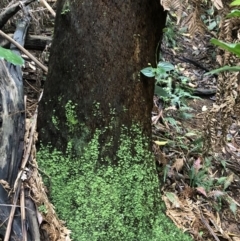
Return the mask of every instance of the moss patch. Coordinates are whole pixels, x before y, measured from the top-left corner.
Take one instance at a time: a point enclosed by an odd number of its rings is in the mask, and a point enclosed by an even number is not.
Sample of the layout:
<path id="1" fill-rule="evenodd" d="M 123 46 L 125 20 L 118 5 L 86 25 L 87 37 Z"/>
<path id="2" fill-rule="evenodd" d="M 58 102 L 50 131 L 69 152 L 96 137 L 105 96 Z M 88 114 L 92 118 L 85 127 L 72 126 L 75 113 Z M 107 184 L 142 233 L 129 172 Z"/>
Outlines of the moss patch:
<path id="1" fill-rule="evenodd" d="M 96 130 L 92 140 L 84 147 L 81 155 L 76 157 L 72 155 L 73 144 L 69 141 L 66 153 L 54 150 L 50 146 L 41 148 L 38 153 L 38 160 L 40 167 L 46 171 L 51 177 L 50 193 L 53 203 L 60 218 L 66 221 L 69 229 L 72 230 L 72 237 L 74 241 L 121 241 L 150 241 L 159 240 L 163 241 L 176 240 L 186 241 L 192 239 L 187 235 L 182 233 L 164 214 L 164 209 L 163 204 L 160 200 L 159 184 L 155 168 L 154 160 L 151 152 L 148 151 L 147 139 L 143 137 L 137 125 L 133 125 L 130 129 L 122 126 L 119 141 L 119 148 L 115 155 L 115 161 L 105 154 L 111 152 L 111 147 L 114 141 L 110 137 L 108 143 L 98 143 L 105 130 L 111 130 L 111 127 L 100 130 Z"/>

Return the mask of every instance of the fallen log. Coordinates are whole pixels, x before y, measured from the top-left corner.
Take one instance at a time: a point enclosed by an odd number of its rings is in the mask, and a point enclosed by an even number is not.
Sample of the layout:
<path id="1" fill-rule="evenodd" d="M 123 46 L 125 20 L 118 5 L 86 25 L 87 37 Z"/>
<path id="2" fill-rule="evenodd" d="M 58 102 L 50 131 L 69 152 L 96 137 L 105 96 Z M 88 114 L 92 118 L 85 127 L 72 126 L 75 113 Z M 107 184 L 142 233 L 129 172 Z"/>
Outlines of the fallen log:
<path id="1" fill-rule="evenodd" d="M 2 29 L 2 28 L 12 16 L 13 16 L 20 10 L 22 6 L 26 6 L 35 1 L 37 0 L 24 0 L 22 1 L 20 3 L 20 1 L 11 5 L 3 11 L 0 15 L 0 29 Z"/>
<path id="2" fill-rule="evenodd" d="M 20 217 L 20 210 L 16 203 L 20 189 L 15 184 L 20 168 L 23 156 L 24 146 L 25 120 L 25 110 L 23 88 L 23 84 L 21 67 L 8 63 L 0 59 L 0 118 L 1 122 L 0 127 L 0 177 L 1 183 L 4 183 L 12 189 L 14 193 L 14 198 L 13 205 L 10 199 L 9 194 L 5 189 L 3 185 L 0 185 L 0 223 L 2 224 L 0 230 L 0 236 L 4 237 L 4 240 L 26 240 L 27 237 L 23 237 L 21 220 Z M 27 15 L 18 23 L 17 28 L 14 34 L 14 40 L 23 46 L 25 39 L 30 20 L 30 17 Z M 10 49 L 17 54 L 20 55 L 19 50 L 14 45 L 10 45 Z M 29 238 L 32 236 L 30 231 L 26 234 Z"/>
<path id="3" fill-rule="evenodd" d="M 26 40 L 24 44 L 24 48 L 31 50 L 36 50 L 43 51 L 47 45 L 51 43 L 52 39 L 51 37 L 47 36 L 29 35 L 27 35 L 26 38 Z M 0 46 L 6 48 L 10 48 L 10 42 L 5 38 L 1 36 L 0 37 Z M 9 37 L 11 37 L 14 35 L 12 34 L 8 34 Z"/>

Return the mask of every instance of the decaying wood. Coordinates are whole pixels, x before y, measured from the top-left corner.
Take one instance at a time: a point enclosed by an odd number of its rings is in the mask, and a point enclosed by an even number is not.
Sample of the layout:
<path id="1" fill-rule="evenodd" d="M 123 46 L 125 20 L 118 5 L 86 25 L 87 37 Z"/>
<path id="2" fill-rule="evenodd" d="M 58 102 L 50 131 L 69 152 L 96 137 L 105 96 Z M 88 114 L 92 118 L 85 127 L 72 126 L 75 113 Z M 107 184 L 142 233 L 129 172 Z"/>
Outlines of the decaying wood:
<path id="1" fill-rule="evenodd" d="M 27 35 L 26 38 L 26 40 L 24 44 L 24 48 L 32 50 L 36 50 L 43 51 L 47 45 L 51 43 L 52 39 L 51 37 L 47 36 L 31 35 Z M 10 46 L 10 41 L 9 41 L 5 38 L 0 36 L 0 46 L 5 48 L 9 48 Z M 8 34 L 9 37 L 12 38 L 13 34 Z"/>
<path id="2" fill-rule="evenodd" d="M 56 14 L 54 10 L 52 8 L 47 2 L 46 0 L 40 0 L 40 1 L 48 10 L 52 15 L 54 18 L 56 15 Z"/>
<path id="3" fill-rule="evenodd" d="M 30 231 L 31 229 L 31 240 L 38 241 L 40 241 L 39 224 L 37 218 L 37 214 L 36 207 L 34 203 L 31 198 L 27 197 L 25 201 L 26 201 L 26 216 L 28 221 L 29 229 Z"/>
<path id="4" fill-rule="evenodd" d="M 0 117 L 1 121 L 0 130 L 0 178 L 8 183 L 12 189 L 13 187 L 19 171 L 23 154 L 25 126 L 25 117 L 23 89 L 22 74 L 21 67 L 9 63 L 5 64 L 4 60 L 0 60 Z M 22 240 L 22 235 L 21 222 L 19 216 L 19 208 L 16 207 L 18 196 L 21 186 L 15 189 L 15 197 L 12 205 L 7 192 L 0 185 L 0 222 L 3 224 L 0 233 L 4 238 L 5 241 L 12 240 Z M 30 20 L 29 16 L 27 16 L 20 21 L 14 34 L 14 40 L 18 42 L 22 46 L 24 43 L 26 34 Z M 10 45 L 10 49 L 17 54 L 20 54 L 18 49 L 14 45 Z M 4 205 L 9 205 L 13 208 L 10 212 L 10 208 Z M 15 215 L 15 208 L 16 209 L 17 217 Z M 8 224 L 8 228 L 6 230 L 6 224 Z"/>
<path id="5" fill-rule="evenodd" d="M 11 5 L 3 11 L 0 15 L 0 29 L 6 24 L 8 20 L 18 12 L 21 8 L 21 6 L 26 6 L 35 1 L 36 0 L 23 0 L 22 2 L 18 1 L 18 2 Z"/>
<path id="6" fill-rule="evenodd" d="M 1 36 L 6 38 L 8 40 L 20 50 L 25 54 L 31 59 L 40 67 L 46 72 L 48 72 L 48 68 L 45 66 L 39 61 L 28 51 L 24 48 L 23 49 L 22 45 L 10 38 L 10 37 L 0 30 L 0 34 Z"/>

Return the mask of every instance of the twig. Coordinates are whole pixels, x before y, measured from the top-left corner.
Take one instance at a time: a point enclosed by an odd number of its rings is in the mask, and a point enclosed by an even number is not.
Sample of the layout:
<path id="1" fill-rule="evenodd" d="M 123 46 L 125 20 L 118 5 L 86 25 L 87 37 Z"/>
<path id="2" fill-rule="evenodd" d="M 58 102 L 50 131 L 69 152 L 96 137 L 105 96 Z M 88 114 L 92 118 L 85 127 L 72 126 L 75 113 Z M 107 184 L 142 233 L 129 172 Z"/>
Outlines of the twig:
<path id="1" fill-rule="evenodd" d="M 36 124 L 37 116 L 38 112 L 38 108 L 36 108 L 33 118 L 33 122 L 32 122 L 30 135 L 28 145 L 26 151 L 24 153 L 24 157 L 22 161 L 21 167 L 22 173 L 23 171 L 24 170 L 28 160 L 31 153 L 31 150 L 34 136 Z"/>
<path id="2" fill-rule="evenodd" d="M 13 206 L 10 213 L 7 227 L 6 232 L 4 239 L 4 241 L 9 241 L 10 234 L 11 232 L 11 228 L 13 220 L 16 207 L 16 205 L 19 194 L 22 181 L 21 178 L 27 162 L 31 152 L 32 143 L 35 130 L 37 115 L 38 112 L 36 107 L 36 110 L 34 114 L 33 121 L 31 128 L 31 131 L 28 146 L 24 154 L 24 158 L 23 158 L 21 166 L 21 170 L 19 173 L 14 185 L 14 190 L 15 192 L 13 202 Z"/>
<path id="3" fill-rule="evenodd" d="M 44 0 L 40 0 L 40 3 L 41 1 L 44 5 L 49 11 L 53 16 L 54 17 L 56 17 L 56 13 L 55 12 L 49 4 Z"/>
<path id="4" fill-rule="evenodd" d="M 25 54 L 31 59 L 40 67 L 47 73 L 48 72 L 48 68 L 45 66 L 39 61 L 28 51 L 18 43 L 6 34 L 1 30 L 0 31 L 0 35 L 5 38 L 13 44 L 20 50 Z"/>
<path id="5" fill-rule="evenodd" d="M 38 90 L 33 86 L 26 80 L 24 81 L 34 90 L 39 93 L 41 91 Z"/>
<path id="6" fill-rule="evenodd" d="M 23 241 L 27 241 L 27 236 L 26 225 L 26 221 L 25 206 L 25 199 L 24 186 L 22 182 L 21 187 L 20 199 L 21 211 L 21 217 L 22 229 L 22 233 Z"/>
<path id="7" fill-rule="evenodd" d="M 15 191 L 14 197 L 13 200 L 13 205 L 10 212 L 9 216 L 8 223 L 4 239 L 4 241 L 9 241 L 11 231 L 12 223 L 13 221 L 16 208 L 16 206 L 20 190 L 21 182 L 21 178 L 18 186 L 16 190 Z"/>
<path id="8" fill-rule="evenodd" d="M 221 241 L 219 239 L 214 232 L 208 223 L 207 223 L 202 214 L 200 214 L 200 218 L 202 222 L 206 227 L 212 235 L 216 241 Z"/>

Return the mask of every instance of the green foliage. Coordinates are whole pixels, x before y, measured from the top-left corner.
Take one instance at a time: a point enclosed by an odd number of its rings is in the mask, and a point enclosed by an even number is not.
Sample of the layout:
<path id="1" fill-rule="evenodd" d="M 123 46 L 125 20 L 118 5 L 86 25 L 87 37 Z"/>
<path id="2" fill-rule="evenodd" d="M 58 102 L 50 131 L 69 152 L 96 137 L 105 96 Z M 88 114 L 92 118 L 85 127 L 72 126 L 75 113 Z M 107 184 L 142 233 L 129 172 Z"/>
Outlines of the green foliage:
<path id="1" fill-rule="evenodd" d="M 189 173 L 190 181 L 190 186 L 195 187 L 203 187 L 205 191 L 210 191 L 210 190 L 213 186 L 213 178 L 211 178 L 208 174 L 208 170 L 211 166 L 211 162 L 210 159 L 206 159 L 206 160 L 203 165 L 199 162 L 201 162 L 201 159 L 199 157 L 195 162 L 190 169 Z"/>
<path id="2" fill-rule="evenodd" d="M 231 13 L 227 14 L 226 17 L 229 18 L 236 17 L 240 17 L 240 10 L 232 10 Z"/>
<path id="3" fill-rule="evenodd" d="M 213 30 L 217 31 L 219 27 L 220 20 L 220 16 L 219 16 L 215 14 L 215 10 L 214 6 L 211 6 L 209 9 L 205 10 L 205 14 L 201 15 L 201 18 L 204 24 L 205 24 L 209 31 L 213 31 Z"/>
<path id="4" fill-rule="evenodd" d="M 240 5 L 240 0 L 236 0 L 234 1 L 229 5 L 231 6 L 235 6 Z"/>
<path id="5" fill-rule="evenodd" d="M 166 47 L 171 48 L 175 48 L 176 46 L 176 40 L 178 33 L 177 28 L 176 30 L 176 25 L 175 21 L 172 20 L 170 15 L 168 14 L 166 22 L 166 26 L 163 30 L 163 42 L 165 43 Z"/>
<path id="6" fill-rule="evenodd" d="M 222 176 L 216 179 L 214 176 L 209 174 L 209 170 L 211 170 L 212 163 L 210 158 L 206 158 L 203 162 L 201 158 L 198 158 L 193 164 L 189 170 L 190 186 L 195 187 L 201 187 L 206 193 L 213 190 L 220 188 L 224 191 L 223 192 L 219 191 L 217 192 L 222 194 L 222 196 L 226 193 L 224 193 L 231 183 L 233 179 L 233 176 L 231 175 L 227 177 L 226 176 Z"/>
<path id="7" fill-rule="evenodd" d="M 75 109 L 77 105 L 78 104 L 74 104 L 70 99 L 65 106 L 65 111 L 66 115 L 67 123 L 66 123 L 69 128 L 71 132 L 74 131 L 75 128 L 78 123 L 78 121 L 76 111 Z"/>
<path id="8" fill-rule="evenodd" d="M 156 82 L 155 83 L 155 94 L 162 98 L 166 103 L 180 107 L 186 107 L 185 100 L 187 98 L 198 98 L 200 97 L 193 96 L 190 92 L 185 90 L 184 85 L 185 85 L 187 80 L 186 77 L 180 75 L 172 64 L 168 62 L 159 62 L 157 66 L 157 68 L 149 67 L 145 68 L 141 70 L 141 73 L 147 77 L 155 77 Z M 173 88 L 173 81 L 175 86 Z"/>
<path id="9" fill-rule="evenodd" d="M 214 44 L 230 52 L 236 54 L 239 58 L 240 56 L 240 44 L 238 43 L 226 43 L 223 41 L 213 38 L 212 38 L 210 42 L 213 44 Z"/>
<path id="10" fill-rule="evenodd" d="M 223 49 L 235 54 L 239 57 L 240 57 L 240 43 L 227 43 L 223 41 L 213 38 L 210 42 Z M 212 71 L 206 74 L 214 74 L 225 71 L 240 71 L 240 67 L 238 66 L 226 66 L 219 68 Z M 226 16 L 227 18 L 234 17 L 239 17 L 240 15 L 240 11 L 238 10 L 232 10 L 231 13 Z M 240 0 L 235 0 L 229 5 L 232 6 L 236 6 L 240 5 Z"/>
<path id="11" fill-rule="evenodd" d="M 211 71 L 205 74 L 207 75 L 211 74 L 215 74 L 226 71 L 239 72 L 240 70 L 240 66 L 226 66 L 219 68 Z"/>
<path id="12" fill-rule="evenodd" d="M 134 125 L 130 130 L 122 126 L 119 141 L 119 147 L 114 160 L 107 156 L 101 154 L 101 150 L 105 150 L 104 153 L 111 152 L 111 146 L 114 144 L 112 138 L 107 142 L 100 145 L 99 141 L 105 130 L 111 130 L 111 126 L 101 130 L 96 130 L 92 139 L 85 147 L 81 155 L 75 158 L 71 153 L 73 144 L 69 142 L 66 153 L 59 152 L 58 150 L 53 150 L 50 146 L 46 147 L 42 147 L 38 153 L 38 160 L 40 167 L 46 171 L 51 177 L 50 191 L 52 200 L 61 219 L 66 220 L 68 228 L 72 230 L 72 237 L 74 241 L 95 241 L 102 240 L 131 241 L 135 240 L 142 241 L 173 241 L 177 240 L 186 241 L 191 239 L 188 235 L 184 234 L 164 215 L 162 206 L 160 206 L 160 197 L 158 180 L 153 159 L 151 152 L 147 150 L 147 139 L 142 136 L 138 126 Z"/>
<path id="13" fill-rule="evenodd" d="M 47 214 L 47 209 L 45 205 L 42 205 L 38 207 L 38 211 L 42 213 Z"/>
<path id="14" fill-rule="evenodd" d="M 15 65 L 23 65 L 24 63 L 24 61 L 22 57 L 16 54 L 12 51 L 11 50 L 0 47 L 0 58 L 4 58 L 7 61 Z"/>
<path id="15" fill-rule="evenodd" d="M 52 122 L 57 130 L 59 130 L 59 126 L 58 128 L 59 123 L 59 119 L 58 119 L 56 115 L 55 117 L 55 110 L 53 110 Z"/>
<path id="16" fill-rule="evenodd" d="M 70 12 L 70 7 L 69 0 L 66 0 L 63 6 L 61 13 L 61 15 L 65 15 Z"/>

